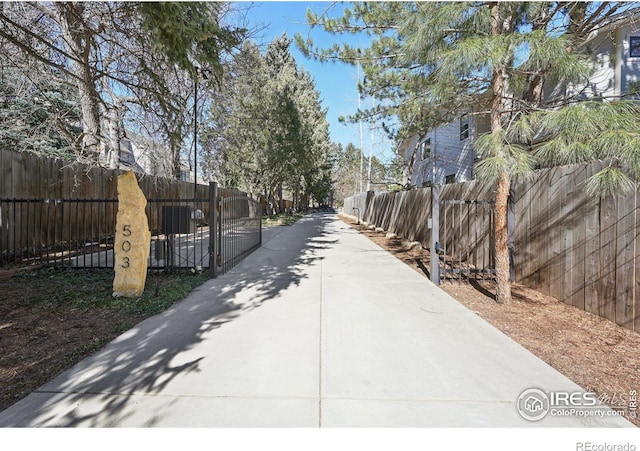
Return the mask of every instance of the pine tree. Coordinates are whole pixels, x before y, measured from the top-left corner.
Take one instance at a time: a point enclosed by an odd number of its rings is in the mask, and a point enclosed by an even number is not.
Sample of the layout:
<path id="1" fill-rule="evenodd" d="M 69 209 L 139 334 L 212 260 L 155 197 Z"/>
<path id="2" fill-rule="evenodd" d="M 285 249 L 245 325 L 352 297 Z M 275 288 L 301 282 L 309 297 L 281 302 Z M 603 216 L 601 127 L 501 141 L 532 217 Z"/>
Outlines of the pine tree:
<path id="1" fill-rule="evenodd" d="M 0 149 L 17 149 L 39 155 L 56 157 L 68 160 L 74 160 L 74 145 L 81 136 L 79 104 L 73 89 L 56 75 L 55 71 L 48 71 L 39 66 L 32 69 L 27 77 L 12 67 L 4 67 L 0 66 Z"/>
<path id="2" fill-rule="evenodd" d="M 553 99 L 544 98 L 545 87 L 587 83 L 592 67 L 588 45 L 584 45 L 591 32 L 614 18 L 640 11 L 639 5 L 622 2 L 399 2 L 377 3 L 356 3 L 338 19 L 308 15 L 310 26 L 320 26 L 333 33 L 365 33 L 371 37 L 371 45 L 364 49 L 336 45 L 329 49 L 315 49 L 312 42 L 297 37 L 298 46 L 309 55 L 324 60 L 336 59 L 363 66 L 366 80 L 361 87 L 363 93 L 372 95 L 381 100 L 375 110 L 358 112 L 352 118 L 383 116 L 399 118 L 400 127 L 394 132 L 401 139 L 448 122 L 472 105 L 488 105 L 474 114 L 489 114 L 491 119 L 491 132 L 479 138 L 473 147 L 482 158 L 476 170 L 479 177 L 496 183 L 495 251 L 498 293 L 498 301 L 507 304 L 511 301 L 506 211 L 510 184 L 514 178 L 530 175 L 537 163 L 550 164 L 569 154 L 582 161 L 599 157 L 597 153 L 575 152 L 587 146 L 576 146 L 575 135 L 565 133 L 568 127 L 579 125 L 561 121 L 576 116 L 578 110 L 593 118 L 590 112 L 609 114 L 596 130 L 605 131 L 607 126 L 616 123 L 616 133 L 599 134 L 599 147 L 637 168 L 625 175 L 638 178 L 640 166 L 630 144 L 637 138 L 637 108 L 620 103 L 604 108 L 594 108 L 585 104 L 562 111 L 572 101 L 561 95 Z M 630 186 L 619 170 L 596 176 L 590 186 Z M 619 110 L 628 111 L 629 121 L 615 122 Z"/>
<path id="3" fill-rule="evenodd" d="M 210 171 L 215 172 L 219 181 L 227 186 L 241 188 L 253 195 L 260 193 L 265 197 L 274 210 L 281 210 L 285 191 L 289 191 L 296 208 L 305 208 L 309 194 L 318 199 L 327 191 L 327 164 L 330 145 L 326 112 L 321 106 L 320 97 L 310 74 L 298 66 L 288 49 L 292 41 L 284 35 L 270 43 L 263 56 L 255 44 L 246 42 L 235 57 L 228 77 L 221 87 L 220 101 L 213 105 L 206 133 L 207 164 Z"/>

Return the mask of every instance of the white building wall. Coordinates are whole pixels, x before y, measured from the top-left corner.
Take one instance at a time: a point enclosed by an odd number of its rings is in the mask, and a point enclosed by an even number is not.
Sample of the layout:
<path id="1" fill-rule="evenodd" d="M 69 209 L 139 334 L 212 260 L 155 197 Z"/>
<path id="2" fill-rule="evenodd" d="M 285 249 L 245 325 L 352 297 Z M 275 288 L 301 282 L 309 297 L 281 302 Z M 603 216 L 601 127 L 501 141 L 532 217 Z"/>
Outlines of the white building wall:
<path id="1" fill-rule="evenodd" d="M 585 93 L 587 97 L 591 98 L 598 97 L 612 97 L 616 95 L 615 82 L 615 60 L 616 47 L 612 38 L 608 35 L 600 45 L 594 61 L 595 69 L 594 73 L 590 78 L 589 85 Z"/>
<path id="2" fill-rule="evenodd" d="M 630 54 L 630 37 L 636 37 L 640 38 L 640 23 L 633 23 L 619 30 L 618 36 L 620 49 L 621 49 L 620 62 L 620 89 L 622 94 L 626 94 L 629 90 L 631 82 L 640 83 L 640 57 L 632 57 Z"/>
<path id="3" fill-rule="evenodd" d="M 629 91 L 630 83 L 640 81 L 640 57 L 630 57 L 630 37 L 640 37 L 640 25 L 636 23 L 624 26 L 618 29 L 602 31 L 599 36 L 594 37 L 587 45 L 595 49 L 594 66 L 594 71 L 590 78 L 587 86 L 567 86 L 567 95 L 577 95 L 582 99 L 591 98 L 601 98 L 611 100 L 624 95 Z"/>

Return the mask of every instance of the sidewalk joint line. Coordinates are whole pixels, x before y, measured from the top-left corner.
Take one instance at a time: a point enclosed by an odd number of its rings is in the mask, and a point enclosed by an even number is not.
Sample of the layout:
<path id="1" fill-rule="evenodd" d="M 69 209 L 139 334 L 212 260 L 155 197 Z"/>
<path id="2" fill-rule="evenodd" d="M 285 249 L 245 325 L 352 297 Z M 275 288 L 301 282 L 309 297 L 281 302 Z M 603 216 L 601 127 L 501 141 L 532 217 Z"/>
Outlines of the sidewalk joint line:
<path id="1" fill-rule="evenodd" d="M 320 260 L 320 294 L 319 317 L 319 374 L 318 401 L 319 409 L 318 414 L 319 418 L 318 423 L 318 427 L 321 428 L 322 426 L 322 341 L 323 311 L 323 294 L 322 290 L 323 280 L 323 257 Z M 322 249 L 319 253 L 323 254 Z"/>

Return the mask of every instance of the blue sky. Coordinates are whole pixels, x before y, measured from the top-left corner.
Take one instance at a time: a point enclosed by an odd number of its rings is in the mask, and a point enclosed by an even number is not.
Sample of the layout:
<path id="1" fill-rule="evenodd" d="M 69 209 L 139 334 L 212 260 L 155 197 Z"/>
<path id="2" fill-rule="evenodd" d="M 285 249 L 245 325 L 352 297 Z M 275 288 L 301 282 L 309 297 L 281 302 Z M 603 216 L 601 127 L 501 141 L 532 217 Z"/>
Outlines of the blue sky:
<path id="1" fill-rule="evenodd" d="M 290 50 L 299 65 L 304 67 L 314 77 L 317 89 L 321 94 L 324 108 L 328 109 L 327 116 L 332 141 L 346 145 L 350 142 L 360 148 L 360 136 L 358 124 L 343 124 L 338 121 L 338 117 L 352 115 L 358 110 L 357 68 L 346 64 L 329 62 L 322 63 L 306 58 L 293 43 Z M 306 14 L 308 7 L 317 13 L 323 13 L 333 2 L 286 2 L 265 1 L 261 2 L 241 2 L 240 8 L 250 7 L 247 13 L 247 26 L 260 28 L 264 27 L 255 38 L 256 42 L 265 46 L 271 41 L 286 32 L 291 39 L 298 33 L 306 37 L 310 31 L 315 44 L 322 48 L 330 47 L 333 43 L 346 41 L 353 45 L 368 46 L 367 37 L 334 36 L 317 27 L 312 30 L 306 23 Z M 363 149 L 366 157 L 370 151 L 385 164 L 393 157 L 393 143 L 386 138 L 383 132 L 377 131 L 372 134 L 369 125 L 365 123 L 363 127 Z M 334 17 L 338 16 L 343 7 L 339 4 L 330 9 L 330 15 Z M 371 104 L 371 99 L 362 99 L 363 103 Z M 371 145 L 373 140 L 373 150 Z"/>

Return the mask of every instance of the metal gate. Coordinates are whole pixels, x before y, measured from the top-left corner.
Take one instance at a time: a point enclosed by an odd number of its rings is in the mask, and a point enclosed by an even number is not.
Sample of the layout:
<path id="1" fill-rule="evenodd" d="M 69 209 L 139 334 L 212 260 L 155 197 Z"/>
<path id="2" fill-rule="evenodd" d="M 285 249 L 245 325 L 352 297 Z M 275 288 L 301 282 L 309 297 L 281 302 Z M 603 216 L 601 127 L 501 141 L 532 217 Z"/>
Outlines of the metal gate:
<path id="1" fill-rule="evenodd" d="M 211 242 L 210 253 L 210 261 L 215 263 L 210 265 L 210 273 L 213 278 L 225 273 L 236 265 L 244 258 L 256 249 L 262 245 L 262 205 L 242 192 L 226 190 L 226 196 L 218 196 L 216 184 L 213 184 L 211 198 L 216 200 L 215 208 L 211 206 L 215 216 L 211 223 L 215 225 L 215 239 Z"/>
<path id="2" fill-rule="evenodd" d="M 150 253 L 147 263 L 148 269 L 171 272 L 178 270 L 202 270 L 209 268 L 210 274 L 214 277 L 227 271 L 252 251 L 261 245 L 261 204 L 242 193 L 225 189 L 219 191 L 213 182 L 209 188 L 209 197 L 178 199 L 148 199 L 146 209 L 151 239 Z M 118 208 L 118 199 L 0 199 L 0 269 L 33 265 L 64 267 L 84 267 L 113 268 L 116 215 Z"/>
<path id="3" fill-rule="evenodd" d="M 494 241 L 494 202 L 482 200 L 440 200 L 440 215 L 441 223 L 440 234 L 442 238 L 440 242 L 440 276 L 442 280 L 447 281 L 493 278 L 495 274 Z"/>
<path id="4" fill-rule="evenodd" d="M 0 199 L 0 268 L 39 265 L 62 267 L 76 267 L 113 268 L 115 231 L 118 199 Z M 208 256 L 209 229 L 207 220 L 209 209 L 209 198 L 203 199 L 148 199 L 145 211 L 151 236 L 150 254 L 146 264 L 150 269 L 171 271 L 180 268 L 197 270 L 209 267 Z"/>

